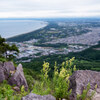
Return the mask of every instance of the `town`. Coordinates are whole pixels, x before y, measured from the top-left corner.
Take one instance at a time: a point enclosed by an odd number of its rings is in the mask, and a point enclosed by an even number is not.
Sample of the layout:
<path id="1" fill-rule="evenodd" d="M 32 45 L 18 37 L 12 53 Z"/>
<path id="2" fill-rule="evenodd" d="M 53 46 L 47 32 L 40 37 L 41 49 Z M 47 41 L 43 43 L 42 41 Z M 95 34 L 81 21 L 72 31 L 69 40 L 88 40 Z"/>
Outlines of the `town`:
<path id="1" fill-rule="evenodd" d="M 43 56 L 57 54 L 66 54 L 66 55 L 70 52 L 79 52 L 84 50 L 88 48 L 93 45 L 97 45 L 100 40 L 100 23 L 99 21 L 95 23 L 95 21 L 87 22 L 89 21 L 82 21 L 84 22 L 79 21 L 73 22 L 75 21 L 57 21 L 59 22 L 55 21 L 57 22 L 48 22 L 48 24 L 47 26 L 43 28 L 27 34 L 21 36 L 15 37 L 8 39 L 8 43 L 11 44 L 16 44 L 20 51 L 19 56 L 18 54 L 17 59 L 21 60 L 21 62 L 30 62 L 32 59 Z M 26 38 L 27 36 L 27 40 L 25 40 Z M 26 59 L 27 58 L 29 59 Z"/>
<path id="2" fill-rule="evenodd" d="M 30 58 L 28 60 L 24 60 L 20 62 L 30 62 L 31 60 L 31 59 L 43 56 L 47 55 L 60 54 L 68 54 L 70 52 L 78 52 L 83 50 L 89 47 L 90 46 L 87 46 L 83 45 L 85 46 L 79 45 L 68 45 L 67 47 L 61 48 L 46 47 L 45 47 L 34 46 L 34 43 L 38 40 L 33 39 L 33 40 L 22 42 L 18 43 L 20 42 L 11 42 L 8 44 L 17 44 L 15 45 L 19 48 L 20 52 L 18 56 L 17 55 L 17 59 L 26 58 Z"/>

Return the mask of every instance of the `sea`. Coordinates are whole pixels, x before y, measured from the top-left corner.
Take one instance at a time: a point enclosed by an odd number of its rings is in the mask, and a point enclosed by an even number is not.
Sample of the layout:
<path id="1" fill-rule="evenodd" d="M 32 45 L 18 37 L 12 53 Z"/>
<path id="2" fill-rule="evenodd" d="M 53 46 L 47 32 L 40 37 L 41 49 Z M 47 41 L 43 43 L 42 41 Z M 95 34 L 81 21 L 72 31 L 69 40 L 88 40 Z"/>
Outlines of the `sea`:
<path id="1" fill-rule="evenodd" d="M 47 26 L 47 22 L 34 20 L 0 20 L 0 33 L 1 37 L 8 38 L 23 34 L 31 32 L 37 30 L 46 26 Z"/>

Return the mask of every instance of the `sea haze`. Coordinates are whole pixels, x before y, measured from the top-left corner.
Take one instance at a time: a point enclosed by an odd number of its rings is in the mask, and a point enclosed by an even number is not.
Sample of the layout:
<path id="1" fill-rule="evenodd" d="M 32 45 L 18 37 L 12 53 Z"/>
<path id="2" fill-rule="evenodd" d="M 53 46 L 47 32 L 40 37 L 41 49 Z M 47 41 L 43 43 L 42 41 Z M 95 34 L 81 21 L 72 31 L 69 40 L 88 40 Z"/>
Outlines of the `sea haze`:
<path id="1" fill-rule="evenodd" d="M 30 32 L 44 27 L 48 24 L 47 23 L 42 21 L 32 20 L 0 20 L 0 34 L 2 37 L 7 38 L 22 34 Z"/>

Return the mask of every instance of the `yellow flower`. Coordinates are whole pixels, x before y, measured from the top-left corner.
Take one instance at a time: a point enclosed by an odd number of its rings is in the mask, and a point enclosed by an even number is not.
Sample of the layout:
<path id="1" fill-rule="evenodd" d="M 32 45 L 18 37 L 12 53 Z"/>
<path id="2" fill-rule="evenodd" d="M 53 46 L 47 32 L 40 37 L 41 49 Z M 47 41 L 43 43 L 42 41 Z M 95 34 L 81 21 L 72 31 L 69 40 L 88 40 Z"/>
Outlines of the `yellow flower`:
<path id="1" fill-rule="evenodd" d="M 70 75 L 68 74 L 67 73 L 65 81 L 66 80 L 67 81 L 69 79 Z"/>
<path id="2" fill-rule="evenodd" d="M 68 67 L 69 63 L 69 61 L 66 61 L 66 69 Z"/>
<path id="3" fill-rule="evenodd" d="M 43 70 L 42 71 L 45 78 L 48 78 L 48 72 L 50 71 L 49 64 L 48 62 L 44 62 L 43 66 Z"/>
<path id="4" fill-rule="evenodd" d="M 59 77 L 60 77 L 64 78 L 66 75 L 67 71 L 63 66 L 60 72 Z"/>
<path id="5" fill-rule="evenodd" d="M 56 70 L 54 74 L 57 76 L 58 74 L 58 70 L 57 72 Z"/>
<path id="6" fill-rule="evenodd" d="M 56 75 L 58 75 L 58 70 L 56 65 L 58 64 L 55 62 L 54 71 L 54 75 L 58 76 Z"/>
<path id="7" fill-rule="evenodd" d="M 73 71 L 76 71 L 76 65 L 74 65 Z"/>

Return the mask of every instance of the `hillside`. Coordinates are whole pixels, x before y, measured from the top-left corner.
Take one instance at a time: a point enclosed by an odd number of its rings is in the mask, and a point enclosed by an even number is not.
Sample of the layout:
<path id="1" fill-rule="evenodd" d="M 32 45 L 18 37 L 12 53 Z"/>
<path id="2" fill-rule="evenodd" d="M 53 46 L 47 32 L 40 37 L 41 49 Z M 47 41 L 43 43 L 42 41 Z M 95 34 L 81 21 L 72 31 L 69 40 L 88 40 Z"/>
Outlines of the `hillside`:
<path id="1" fill-rule="evenodd" d="M 62 100 L 63 98 L 66 100 L 75 100 L 77 97 L 77 100 L 84 100 L 84 98 L 90 100 L 91 100 L 93 96 L 94 100 L 99 97 L 100 92 L 95 89 L 99 89 L 99 81 L 100 72 L 92 71 L 89 70 L 96 70 L 100 71 L 99 67 L 100 65 L 100 44 L 91 47 L 87 49 L 80 52 L 72 53 L 67 54 L 69 55 L 61 55 L 63 54 L 55 55 L 44 56 L 37 58 L 33 59 L 31 62 L 19 64 L 19 65 L 15 63 L 17 60 L 18 63 L 18 59 L 14 59 L 14 55 L 12 54 L 7 53 L 7 51 L 14 52 L 12 51 L 16 52 L 15 54 L 19 53 L 19 52 L 18 48 L 14 45 L 10 45 L 5 42 L 5 39 L 0 37 L 0 45 L 1 47 L 0 52 L 1 50 L 0 57 L 0 83 L 0 99 L 3 100 L 3 99 L 10 100 L 30 100 L 36 98 L 38 98 L 38 100 Z M 91 92 L 89 96 L 88 94 L 91 89 L 94 92 Z M 22 59 L 30 59 L 26 57 Z M 16 61 L 15 62 L 11 62 L 11 60 L 12 60 Z M 5 48 L 5 51 L 2 49 Z M 41 95 L 45 95 L 46 96 L 41 96 Z M 20 61 L 22 60 L 21 58 Z M 23 64 L 23 69 L 22 67 Z M 52 95 L 47 95 L 50 94 Z"/>
<path id="2" fill-rule="evenodd" d="M 56 55 L 42 56 L 43 57 L 33 59 L 32 61 L 28 63 L 29 62 L 23 63 L 22 63 L 24 67 L 25 68 L 30 71 L 30 68 L 32 71 L 32 69 L 38 73 L 39 73 L 42 68 L 41 67 L 41 66 L 43 63 L 45 61 L 50 63 L 51 71 L 52 73 L 53 68 L 54 63 L 55 65 L 55 61 L 59 64 L 60 64 L 64 61 L 65 61 L 70 58 L 75 57 L 74 65 L 75 64 L 77 68 L 77 69 L 84 70 L 88 69 L 89 70 L 93 70 L 100 71 L 100 50 L 97 50 L 97 48 L 100 48 L 100 44 L 99 44 L 95 46 L 93 46 L 83 51 L 75 53 L 70 53 L 67 55 Z M 30 58 L 24 58 L 22 59 L 26 59 L 26 60 Z"/>

